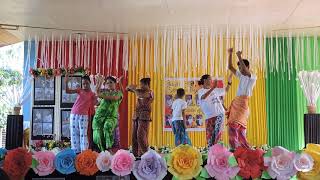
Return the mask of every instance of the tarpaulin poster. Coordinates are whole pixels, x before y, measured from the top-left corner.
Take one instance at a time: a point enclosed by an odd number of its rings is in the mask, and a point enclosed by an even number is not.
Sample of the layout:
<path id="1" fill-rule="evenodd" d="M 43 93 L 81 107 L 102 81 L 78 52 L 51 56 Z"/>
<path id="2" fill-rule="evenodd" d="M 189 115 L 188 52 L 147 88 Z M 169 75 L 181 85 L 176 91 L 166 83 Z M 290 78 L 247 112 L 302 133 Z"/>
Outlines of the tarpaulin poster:
<path id="1" fill-rule="evenodd" d="M 165 110 L 163 123 L 164 125 L 164 131 L 172 131 L 171 121 L 172 115 L 172 111 L 171 106 L 175 99 L 176 91 L 179 88 L 184 88 L 185 92 L 185 101 L 187 102 L 188 106 L 185 112 L 186 112 L 187 126 L 187 131 L 205 131 L 205 118 L 200 108 L 197 95 L 197 91 L 201 88 L 198 84 L 199 78 L 166 78 L 165 81 Z M 218 86 L 219 88 L 223 87 L 223 82 L 221 78 L 218 78 Z"/>

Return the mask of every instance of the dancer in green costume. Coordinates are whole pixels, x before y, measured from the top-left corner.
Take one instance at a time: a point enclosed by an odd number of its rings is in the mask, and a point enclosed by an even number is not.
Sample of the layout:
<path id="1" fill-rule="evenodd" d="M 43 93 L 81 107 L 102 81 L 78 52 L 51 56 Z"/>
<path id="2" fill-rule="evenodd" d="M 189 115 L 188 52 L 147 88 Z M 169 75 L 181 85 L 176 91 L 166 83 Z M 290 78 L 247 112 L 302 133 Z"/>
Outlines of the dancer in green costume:
<path id="1" fill-rule="evenodd" d="M 92 124 L 93 132 L 93 140 L 100 150 L 103 151 L 111 148 L 114 142 L 114 131 L 117 125 L 118 115 L 118 109 L 122 100 L 123 95 L 122 90 L 121 81 L 122 77 L 119 79 L 120 91 L 116 89 L 117 78 L 111 76 L 107 76 L 106 81 L 107 91 L 101 92 L 102 81 L 98 80 L 96 89 L 98 97 L 102 99 L 99 106 L 96 111 Z"/>

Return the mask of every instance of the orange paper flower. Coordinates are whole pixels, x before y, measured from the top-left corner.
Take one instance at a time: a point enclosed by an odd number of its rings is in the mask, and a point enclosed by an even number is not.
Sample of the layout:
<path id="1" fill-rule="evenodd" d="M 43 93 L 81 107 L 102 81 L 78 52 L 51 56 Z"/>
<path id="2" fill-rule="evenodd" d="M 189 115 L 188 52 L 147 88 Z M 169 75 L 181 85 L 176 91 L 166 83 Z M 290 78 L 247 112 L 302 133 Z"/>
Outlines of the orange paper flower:
<path id="1" fill-rule="evenodd" d="M 96 158 L 97 160 L 98 153 L 91 150 L 86 150 L 81 153 L 82 154 L 77 155 L 75 164 L 76 166 L 77 171 L 82 175 L 91 176 L 95 174 L 98 170 L 96 163 Z"/>

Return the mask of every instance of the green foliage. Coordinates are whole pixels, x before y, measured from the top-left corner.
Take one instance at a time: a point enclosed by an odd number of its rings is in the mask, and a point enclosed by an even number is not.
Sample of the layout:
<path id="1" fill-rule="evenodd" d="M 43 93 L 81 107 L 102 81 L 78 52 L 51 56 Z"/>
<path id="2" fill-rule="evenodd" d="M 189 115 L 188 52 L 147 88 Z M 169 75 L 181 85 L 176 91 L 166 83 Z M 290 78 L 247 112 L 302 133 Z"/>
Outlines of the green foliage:
<path id="1" fill-rule="evenodd" d="M 13 105 L 8 104 L 7 101 L 8 100 L 13 98 L 7 96 L 12 96 L 12 92 L 10 91 L 14 88 L 12 87 L 21 87 L 22 81 L 22 75 L 17 71 L 9 69 L 0 68 L 0 128 L 3 127 L 5 127 L 7 118 L 7 116 L 12 107 L 11 106 Z"/>

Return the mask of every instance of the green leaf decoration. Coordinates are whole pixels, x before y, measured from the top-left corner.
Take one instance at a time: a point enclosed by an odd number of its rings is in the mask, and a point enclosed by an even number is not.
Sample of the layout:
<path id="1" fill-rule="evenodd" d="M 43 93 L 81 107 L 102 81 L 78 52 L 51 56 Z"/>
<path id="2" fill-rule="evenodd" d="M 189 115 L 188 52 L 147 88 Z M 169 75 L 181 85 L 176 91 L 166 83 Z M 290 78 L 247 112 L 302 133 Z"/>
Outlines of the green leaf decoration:
<path id="1" fill-rule="evenodd" d="M 166 154 L 164 157 L 164 158 L 167 163 L 170 157 L 170 154 Z"/>
<path id="2" fill-rule="evenodd" d="M 205 178 L 210 178 L 210 176 L 205 168 L 202 168 L 200 175 L 200 177 Z"/>
<path id="3" fill-rule="evenodd" d="M 237 175 L 238 176 L 236 176 L 230 180 L 243 180 L 243 178 L 242 177 Z"/>
<path id="4" fill-rule="evenodd" d="M 207 179 L 199 176 L 195 179 L 198 180 L 204 180 Z"/>
<path id="5" fill-rule="evenodd" d="M 261 178 L 266 179 L 272 179 L 268 173 L 267 171 L 263 171 Z"/>
<path id="6" fill-rule="evenodd" d="M 291 178 L 290 180 L 298 180 L 297 176 L 296 175 L 292 177 Z"/>
<path id="7" fill-rule="evenodd" d="M 201 155 L 203 156 L 202 157 L 203 161 L 207 160 L 208 158 L 208 154 L 206 153 Z"/>
<path id="8" fill-rule="evenodd" d="M 272 150 L 271 149 L 267 151 L 268 152 L 264 154 L 264 157 L 271 157 L 272 155 Z"/>
<path id="9" fill-rule="evenodd" d="M 173 176 L 172 179 L 173 180 L 179 180 L 177 177 Z"/>
<path id="10" fill-rule="evenodd" d="M 229 165 L 232 167 L 234 167 L 238 165 L 236 158 L 232 155 L 233 156 L 229 156 L 228 161 Z"/>
<path id="11" fill-rule="evenodd" d="M 34 168 L 36 168 L 39 164 L 39 163 L 36 159 L 32 158 L 32 163 L 31 167 Z"/>

